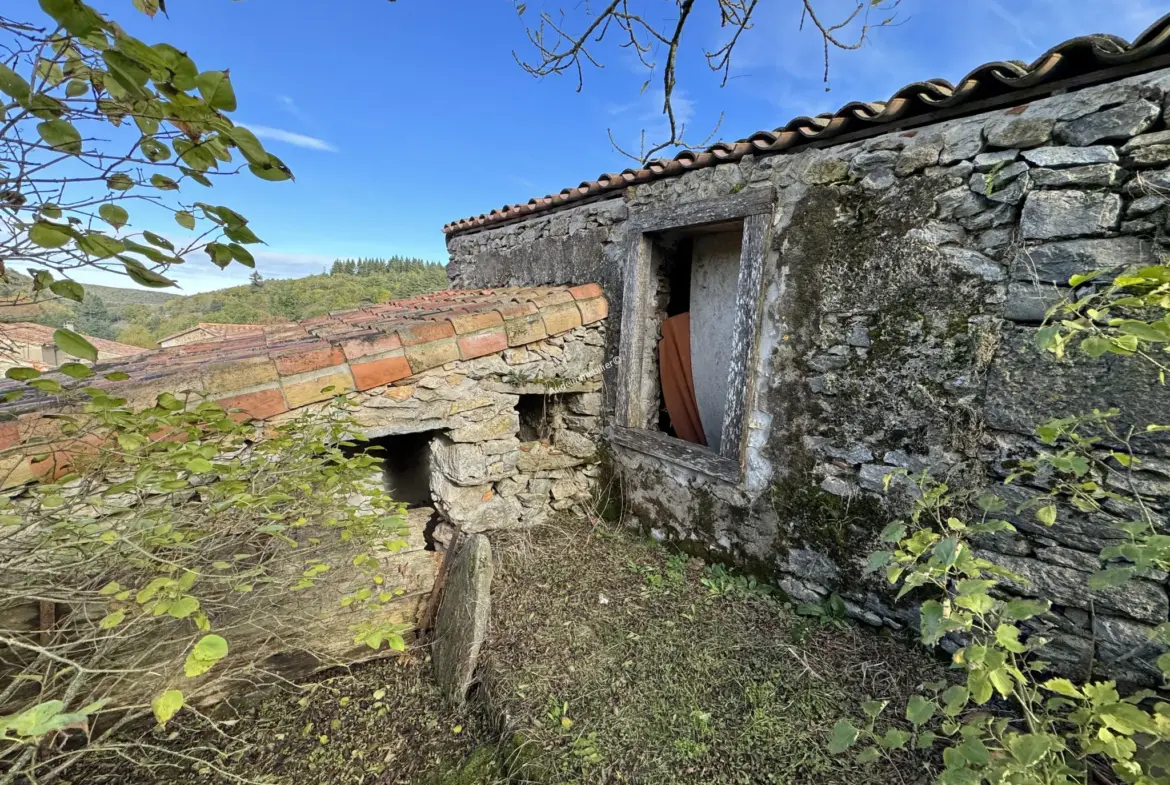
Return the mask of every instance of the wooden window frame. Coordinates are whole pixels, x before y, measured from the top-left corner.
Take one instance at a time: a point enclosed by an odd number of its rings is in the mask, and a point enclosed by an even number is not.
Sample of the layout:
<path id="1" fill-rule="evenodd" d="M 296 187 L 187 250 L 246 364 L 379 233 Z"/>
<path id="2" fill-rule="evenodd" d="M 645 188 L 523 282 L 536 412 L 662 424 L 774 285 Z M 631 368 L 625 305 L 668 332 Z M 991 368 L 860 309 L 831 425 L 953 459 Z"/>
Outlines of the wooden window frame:
<path id="1" fill-rule="evenodd" d="M 741 482 L 746 453 L 746 411 L 754 390 L 754 367 L 763 302 L 763 267 L 775 198 L 772 188 L 755 188 L 725 197 L 691 202 L 668 208 L 657 208 L 630 215 L 627 225 L 620 345 L 621 362 L 616 392 L 615 423 L 609 435 L 615 443 L 731 483 Z M 653 233 L 693 229 L 729 221 L 742 221 L 743 229 L 731 360 L 729 364 L 728 397 L 719 452 L 635 424 L 646 422 L 640 392 L 648 340 L 653 340 L 646 329 L 655 285 L 653 262 Z"/>

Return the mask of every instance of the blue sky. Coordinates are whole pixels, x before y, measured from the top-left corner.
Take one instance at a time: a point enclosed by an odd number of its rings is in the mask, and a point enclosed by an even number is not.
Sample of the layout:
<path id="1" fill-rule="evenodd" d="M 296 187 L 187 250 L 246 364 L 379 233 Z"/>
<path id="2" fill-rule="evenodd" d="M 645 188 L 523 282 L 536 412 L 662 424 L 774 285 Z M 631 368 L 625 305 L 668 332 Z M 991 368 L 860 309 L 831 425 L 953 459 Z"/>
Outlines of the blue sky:
<path id="1" fill-rule="evenodd" d="M 257 254 L 264 277 L 295 277 L 315 273 L 338 256 L 414 255 L 445 262 L 444 222 L 548 193 L 629 165 L 608 143 L 608 130 L 623 144 L 636 145 L 640 128 L 661 128 L 659 92 L 638 93 L 645 78 L 625 52 L 609 46 L 598 50 L 607 68 L 586 72 L 582 93 L 570 77 L 535 80 L 515 65 L 511 50 L 529 54 L 523 26 L 510 0 L 169 0 L 170 18 L 147 19 L 130 10 L 130 0 L 96 2 L 148 42 L 166 41 L 187 50 L 202 69 L 230 68 L 241 107 L 232 117 L 264 133 L 266 145 L 294 169 L 296 183 L 265 183 L 245 175 L 217 185 L 215 201 L 240 210 L 269 245 Z M 682 65 L 678 106 L 700 141 L 725 113 L 719 137 L 731 139 L 783 124 L 793 116 L 830 110 L 849 100 L 880 100 L 909 81 L 934 77 L 956 80 L 976 65 L 994 59 L 1032 59 L 1067 37 L 1105 31 L 1130 39 L 1170 9 L 1168 0 L 903 0 L 895 27 L 877 30 L 866 49 L 833 55 L 829 93 L 822 82 L 821 39 L 811 31 L 800 32 L 797 0 L 764 0 L 765 11 L 741 43 L 728 85 L 721 89 L 696 52 L 721 40 L 712 0 L 700 0 L 699 20 L 684 43 L 692 52 Z M 207 262 L 195 262 L 175 271 L 185 293 L 217 288 L 246 280 L 248 271 L 235 265 L 222 273 Z M 651 13 L 669 11 L 673 0 L 640 0 Z M 547 8 L 583 9 L 584 2 L 544 2 Z M 125 278 L 89 277 L 92 282 L 124 284 Z M 531 0 L 527 15 L 534 16 L 543 3 Z M 838 0 L 819 0 L 829 10 Z"/>

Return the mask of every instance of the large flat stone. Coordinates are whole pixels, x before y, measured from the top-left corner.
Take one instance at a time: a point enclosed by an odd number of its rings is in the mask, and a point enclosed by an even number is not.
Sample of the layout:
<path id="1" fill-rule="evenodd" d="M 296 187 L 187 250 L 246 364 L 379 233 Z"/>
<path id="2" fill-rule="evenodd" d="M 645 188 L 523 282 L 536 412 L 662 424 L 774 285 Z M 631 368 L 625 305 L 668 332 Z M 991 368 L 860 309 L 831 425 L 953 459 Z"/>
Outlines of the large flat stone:
<path id="1" fill-rule="evenodd" d="M 454 483 L 463 486 L 474 486 L 497 481 L 513 476 L 517 473 L 516 464 L 519 457 L 518 440 L 510 440 L 513 445 L 512 451 L 491 455 L 487 454 L 481 444 L 453 442 L 441 435 L 431 441 L 432 462 L 444 475 Z"/>
<path id="2" fill-rule="evenodd" d="M 1097 186 L 1107 187 L 1116 185 L 1123 181 L 1127 171 L 1109 162 L 1082 166 L 1034 169 L 1031 173 L 1032 184 L 1040 188 Z"/>
<path id="3" fill-rule="evenodd" d="M 1022 236 L 1027 239 L 1052 239 L 1100 234 L 1116 227 L 1120 216 L 1121 200 L 1117 194 L 1075 190 L 1061 191 L 1034 191 L 1029 194 L 1025 202 L 1021 217 Z"/>
<path id="4" fill-rule="evenodd" d="M 1132 265 L 1155 264 L 1156 257 L 1152 243 L 1133 237 L 1117 237 L 1105 239 L 1084 239 L 1055 242 L 1020 250 L 1013 265 L 1012 277 L 1018 280 L 1065 285 L 1072 275 L 1087 273 L 1096 270 L 1112 270 Z"/>
<path id="5" fill-rule="evenodd" d="M 1140 99 L 1107 109 L 1089 114 L 1072 121 L 1059 123 L 1056 128 L 1056 136 L 1063 141 L 1076 146 L 1088 146 L 1106 140 L 1126 140 L 1149 129 L 1160 115 L 1161 107 L 1151 101 Z"/>
<path id="6" fill-rule="evenodd" d="M 467 538 L 454 556 L 444 584 L 442 600 L 436 617 L 432 655 L 435 678 L 447 699 L 457 705 L 462 705 L 474 680 L 480 650 L 487 635 L 490 618 L 490 591 L 493 574 L 492 550 L 488 538 L 480 533 Z"/>
<path id="7" fill-rule="evenodd" d="M 1042 323 L 1049 308 L 1061 302 L 1068 293 L 1069 289 L 1059 289 L 1049 284 L 1037 284 L 1030 281 L 1012 281 L 1008 285 L 1004 309 L 1005 318 L 1017 322 L 1035 324 Z"/>
<path id="8" fill-rule="evenodd" d="M 1061 147 L 1046 147 L 1023 151 L 1023 158 L 1035 166 L 1049 168 L 1060 168 L 1105 163 L 1117 163 L 1119 159 L 1117 150 L 1110 146 L 1098 146 L 1084 147 L 1065 146 Z"/>
<path id="9" fill-rule="evenodd" d="M 1021 594 L 1046 598 L 1056 604 L 1085 609 L 1107 609 L 1129 618 L 1155 623 L 1166 622 L 1170 607 L 1165 590 L 1161 586 L 1142 580 L 1133 580 L 1122 586 L 1093 591 L 1089 587 L 1089 573 L 1032 559 L 983 551 L 976 554 L 980 557 L 987 559 L 1017 574 L 1023 581 L 1005 579 L 1005 585 Z"/>
<path id="10" fill-rule="evenodd" d="M 1000 347 L 988 374 L 985 410 L 986 423 L 992 428 L 1030 435 L 1038 424 L 1049 419 L 1116 407 L 1120 413 L 1112 425 L 1123 433 L 1131 424 L 1138 432 L 1133 441 L 1139 451 L 1164 453 L 1169 441 L 1164 434 L 1146 434 L 1146 424 L 1165 422 L 1170 406 L 1170 385 L 1159 385 L 1156 370 L 1148 363 L 1110 354 L 1094 360 L 1073 348 L 1063 361 L 1035 346 L 1035 328 L 1008 325 L 1004 329 Z"/>

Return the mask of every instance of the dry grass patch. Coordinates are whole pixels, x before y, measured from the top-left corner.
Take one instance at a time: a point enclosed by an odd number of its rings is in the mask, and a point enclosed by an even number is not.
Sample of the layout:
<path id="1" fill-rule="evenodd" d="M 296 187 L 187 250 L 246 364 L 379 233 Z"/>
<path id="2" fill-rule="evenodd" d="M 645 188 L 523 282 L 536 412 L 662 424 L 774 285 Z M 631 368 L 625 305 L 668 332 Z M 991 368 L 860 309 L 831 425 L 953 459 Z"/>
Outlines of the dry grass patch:
<path id="1" fill-rule="evenodd" d="M 834 721 L 861 715 L 860 702 L 871 697 L 902 705 L 916 688 L 944 672 L 933 656 L 846 623 L 817 623 L 795 614 L 790 605 L 749 580 L 686 558 L 628 531 L 572 524 L 498 538 L 495 544 L 500 563 L 493 588 L 493 625 L 484 656 L 485 696 L 491 711 L 505 719 L 516 747 L 509 772 L 519 781 L 591 783 L 911 783 L 923 778 L 926 762 L 910 756 L 861 769 L 824 751 Z"/>

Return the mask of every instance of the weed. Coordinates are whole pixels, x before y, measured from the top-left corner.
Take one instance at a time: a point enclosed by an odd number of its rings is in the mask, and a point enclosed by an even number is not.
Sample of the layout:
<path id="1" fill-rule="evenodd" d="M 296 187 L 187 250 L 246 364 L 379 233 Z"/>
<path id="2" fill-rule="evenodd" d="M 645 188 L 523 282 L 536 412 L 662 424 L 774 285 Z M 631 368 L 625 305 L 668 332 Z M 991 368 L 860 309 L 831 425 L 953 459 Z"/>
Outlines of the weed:
<path id="1" fill-rule="evenodd" d="M 759 582 L 756 578 L 736 573 L 722 565 L 717 564 L 706 567 L 705 576 L 700 582 L 712 596 L 731 597 L 764 596 L 772 594 L 772 586 Z"/>

